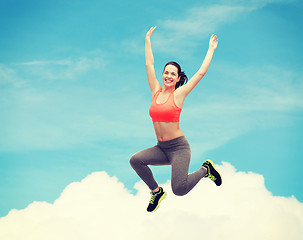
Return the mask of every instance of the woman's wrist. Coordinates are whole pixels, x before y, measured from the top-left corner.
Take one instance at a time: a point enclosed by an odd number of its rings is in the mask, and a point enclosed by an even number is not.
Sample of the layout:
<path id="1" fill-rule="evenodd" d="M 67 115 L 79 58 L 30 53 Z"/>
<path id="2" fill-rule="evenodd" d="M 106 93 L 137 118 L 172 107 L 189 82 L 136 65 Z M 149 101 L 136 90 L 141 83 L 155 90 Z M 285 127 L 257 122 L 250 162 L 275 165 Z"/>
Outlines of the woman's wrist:
<path id="1" fill-rule="evenodd" d="M 214 53 L 215 49 L 209 46 L 208 51 Z"/>

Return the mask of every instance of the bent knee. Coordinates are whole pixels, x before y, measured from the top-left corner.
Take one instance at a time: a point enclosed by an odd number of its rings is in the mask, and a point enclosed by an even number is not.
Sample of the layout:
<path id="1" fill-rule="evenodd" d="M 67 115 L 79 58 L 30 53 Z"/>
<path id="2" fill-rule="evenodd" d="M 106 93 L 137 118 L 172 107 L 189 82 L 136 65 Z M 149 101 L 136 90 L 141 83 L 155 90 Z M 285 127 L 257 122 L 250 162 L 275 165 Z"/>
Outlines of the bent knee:
<path id="1" fill-rule="evenodd" d="M 187 190 L 185 187 L 181 186 L 172 186 L 172 190 L 174 194 L 178 196 L 182 196 L 186 195 L 188 191 Z"/>
<path id="2" fill-rule="evenodd" d="M 132 155 L 132 157 L 130 159 L 130 165 L 133 166 L 138 165 L 140 162 L 139 158 L 135 155 L 137 154 Z"/>

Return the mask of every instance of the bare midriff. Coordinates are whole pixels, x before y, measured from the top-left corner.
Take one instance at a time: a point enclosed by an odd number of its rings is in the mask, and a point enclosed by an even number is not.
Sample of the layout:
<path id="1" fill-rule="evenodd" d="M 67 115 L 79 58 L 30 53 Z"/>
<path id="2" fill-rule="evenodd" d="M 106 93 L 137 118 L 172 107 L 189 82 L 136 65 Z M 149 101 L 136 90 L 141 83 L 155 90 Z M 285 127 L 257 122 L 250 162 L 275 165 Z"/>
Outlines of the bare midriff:
<path id="1" fill-rule="evenodd" d="M 180 128 L 179 127 L 179 122 L 153 122 L 154 127 L 156 135 L 158 141 L 167 141 L 184 135 Z"/>

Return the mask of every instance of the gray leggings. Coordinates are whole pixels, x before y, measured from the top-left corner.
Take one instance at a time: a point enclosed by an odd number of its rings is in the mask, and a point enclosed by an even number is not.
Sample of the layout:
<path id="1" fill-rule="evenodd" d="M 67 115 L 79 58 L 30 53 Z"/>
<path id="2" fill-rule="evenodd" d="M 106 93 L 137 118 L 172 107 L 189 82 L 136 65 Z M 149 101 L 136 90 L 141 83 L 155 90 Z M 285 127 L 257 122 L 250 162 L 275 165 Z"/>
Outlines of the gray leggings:
<path id="1" fill-rule="evenodd" d="M 158 144 L 154 147 L 142 150 L 133 155 L 130 160 L 130 164 L 139 176 L 148 186 L 152 190 L 156 189 L 158 186 L 148 165 L 160 166 L 163 165 L 171 165 L 172 169 L 171 180 L 171 184 L 173 193 L 180 196 L 187 194 L 206 174 L 206 170 L 203 166 L 198 170 L 190 174 L 188 174 L 191 152 L 189 144 L 187 140 L 184 136 L 183 136 L 167 141 L 158 141 Z"/>

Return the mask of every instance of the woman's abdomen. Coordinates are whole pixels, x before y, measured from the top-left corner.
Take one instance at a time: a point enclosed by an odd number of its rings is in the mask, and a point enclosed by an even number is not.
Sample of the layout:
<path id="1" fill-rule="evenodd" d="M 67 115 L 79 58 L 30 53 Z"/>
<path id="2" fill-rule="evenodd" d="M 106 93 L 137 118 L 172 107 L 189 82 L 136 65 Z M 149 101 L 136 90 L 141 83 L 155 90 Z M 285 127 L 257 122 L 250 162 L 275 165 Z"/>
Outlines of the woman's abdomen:
<path id="1" fill-rule="evenodd" d="M 180 128 L 179 127 L 179 122 L 153 122 L 154 127 L 157 138 L 160 141 L 167 141 L 184 135 Z"/>

